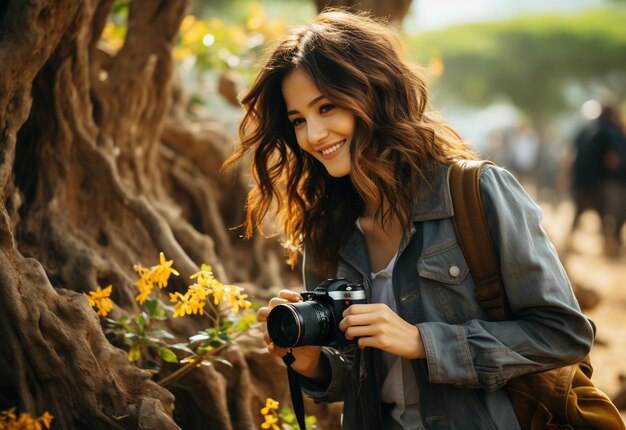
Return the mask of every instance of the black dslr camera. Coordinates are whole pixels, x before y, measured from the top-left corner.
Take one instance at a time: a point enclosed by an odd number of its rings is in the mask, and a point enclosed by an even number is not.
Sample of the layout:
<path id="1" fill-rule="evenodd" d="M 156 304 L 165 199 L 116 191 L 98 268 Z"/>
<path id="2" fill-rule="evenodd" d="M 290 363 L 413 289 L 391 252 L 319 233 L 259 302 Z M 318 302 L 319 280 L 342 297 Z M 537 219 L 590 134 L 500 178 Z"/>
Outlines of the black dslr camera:
<path id="1" fill-rule="evenodd" d="M 343 346 L 347 341 L 338 326 L 342 318 L 343 311 L 352 304 L 366 304 L 365 292 L 362 285 L 351 283 L 344 278 L 326 280 L 321 283 L 312 291 L 302 293 L 303 302 L 285 304 L 276 306 L 270 313 L 267 320 L 267 328 L 270 337 L 277 346 L 284 348 L 291 348 L 308 345 L 333 346 Z"/>

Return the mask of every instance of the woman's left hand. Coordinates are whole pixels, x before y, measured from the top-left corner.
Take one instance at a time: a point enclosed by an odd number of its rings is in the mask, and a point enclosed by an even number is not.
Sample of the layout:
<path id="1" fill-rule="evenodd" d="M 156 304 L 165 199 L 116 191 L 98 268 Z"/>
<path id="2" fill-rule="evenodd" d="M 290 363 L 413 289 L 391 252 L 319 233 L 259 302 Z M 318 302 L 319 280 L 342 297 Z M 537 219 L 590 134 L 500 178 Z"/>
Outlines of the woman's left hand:
<path id="1" fill-rule="evenodd" d="M 357 304 L 349 306 L 343 313 L 343 318 L 338 327 L 343 331 L 346 338 L 350 340 L 356 338 L 360 348 L 373 347 L 401 357 L 409 359 L 425 358 L 424 346 L 418 328 L 404 320 L 386 305 L 379 304 Z"/>

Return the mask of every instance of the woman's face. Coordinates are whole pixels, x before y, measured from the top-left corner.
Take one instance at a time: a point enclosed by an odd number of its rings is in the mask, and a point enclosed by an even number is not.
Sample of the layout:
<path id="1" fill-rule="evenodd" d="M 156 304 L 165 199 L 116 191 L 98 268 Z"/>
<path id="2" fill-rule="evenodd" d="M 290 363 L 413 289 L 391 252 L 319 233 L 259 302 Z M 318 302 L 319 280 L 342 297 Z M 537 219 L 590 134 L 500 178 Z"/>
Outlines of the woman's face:
<path id="1" fill-rule="evenodd" d="M 341 177 L 350 174 L 351 169 L 349 148 L 355 127 L 355 116 L 349 111 L 334 104 L 323 96 L 307 73 L 298 69 L 293 69 L 282 81 L 282 92 L 286 105 L 289 119 L 293 125 L 298 144 L 302 150 L 306 151 L 323 164 L 332 177 Z"/>

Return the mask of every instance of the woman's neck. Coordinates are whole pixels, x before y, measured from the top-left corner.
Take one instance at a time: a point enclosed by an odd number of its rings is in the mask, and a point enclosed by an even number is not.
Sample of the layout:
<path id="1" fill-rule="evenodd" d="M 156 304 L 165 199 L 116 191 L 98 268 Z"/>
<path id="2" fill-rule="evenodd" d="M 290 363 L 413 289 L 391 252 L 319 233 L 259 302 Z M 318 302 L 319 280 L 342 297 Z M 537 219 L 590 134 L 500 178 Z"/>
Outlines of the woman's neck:
<path id="1" fill-rule="evenodd" d="M 363 233 L 367 246 L 370 265 L 370 270 L 375 273 L 385 268 L 393 257 L 397 252 L 404 232 L 401 220 L 395 214 L 391 214 L 390 218 L 386 219 L 384 225 L 380 218 L 376 217 L 376 208 L 370 206 L 366 212 L 359 219 L 359 224 Z"/>

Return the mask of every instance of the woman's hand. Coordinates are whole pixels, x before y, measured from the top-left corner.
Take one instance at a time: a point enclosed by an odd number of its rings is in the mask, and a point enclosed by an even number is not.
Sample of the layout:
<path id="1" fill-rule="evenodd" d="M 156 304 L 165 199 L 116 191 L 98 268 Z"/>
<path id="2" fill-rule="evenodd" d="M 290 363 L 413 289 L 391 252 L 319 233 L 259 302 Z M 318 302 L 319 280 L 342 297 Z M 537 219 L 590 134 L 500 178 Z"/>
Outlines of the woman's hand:
<path id="1" fill-rule="evenodd" d="M 417 327 L 405 321 L 385 304 L 355 304 L 347 308 L 343 313 L 343 319 L 339 325 L 340 330 L 344 332 L 346 338 L 350 340 L 356 338 L 360 348 L 373 347 L 401 357 L 409 359 L 424 358 L 425 354 L 424 345 Z"/>
<path id="2" fill-rule="evenodd" d="M 320 365 L 321 346 L 304 346 L 291 349 L 296 361 L 291 366 L 294 370 L 302 375 L 311 379 L 320 380 L 325 379 L 325 372 Z M 288 290 L 281 290 L 278 295 L 270 300 L 268 307 L 262 307 L 258 310 L 257 315 L 258 321 L 265 323 L 271 310 L 275 307 L 282 304 L 295 303 L 302 301 L 302 297 L 298 293 Z M 264 339 L 268 347 L 269 352 L 282 358 L 287 353 L 287 349 L 276 346 L 272 341 L 268 334 L 266 324 L 264 327 Z"/>

